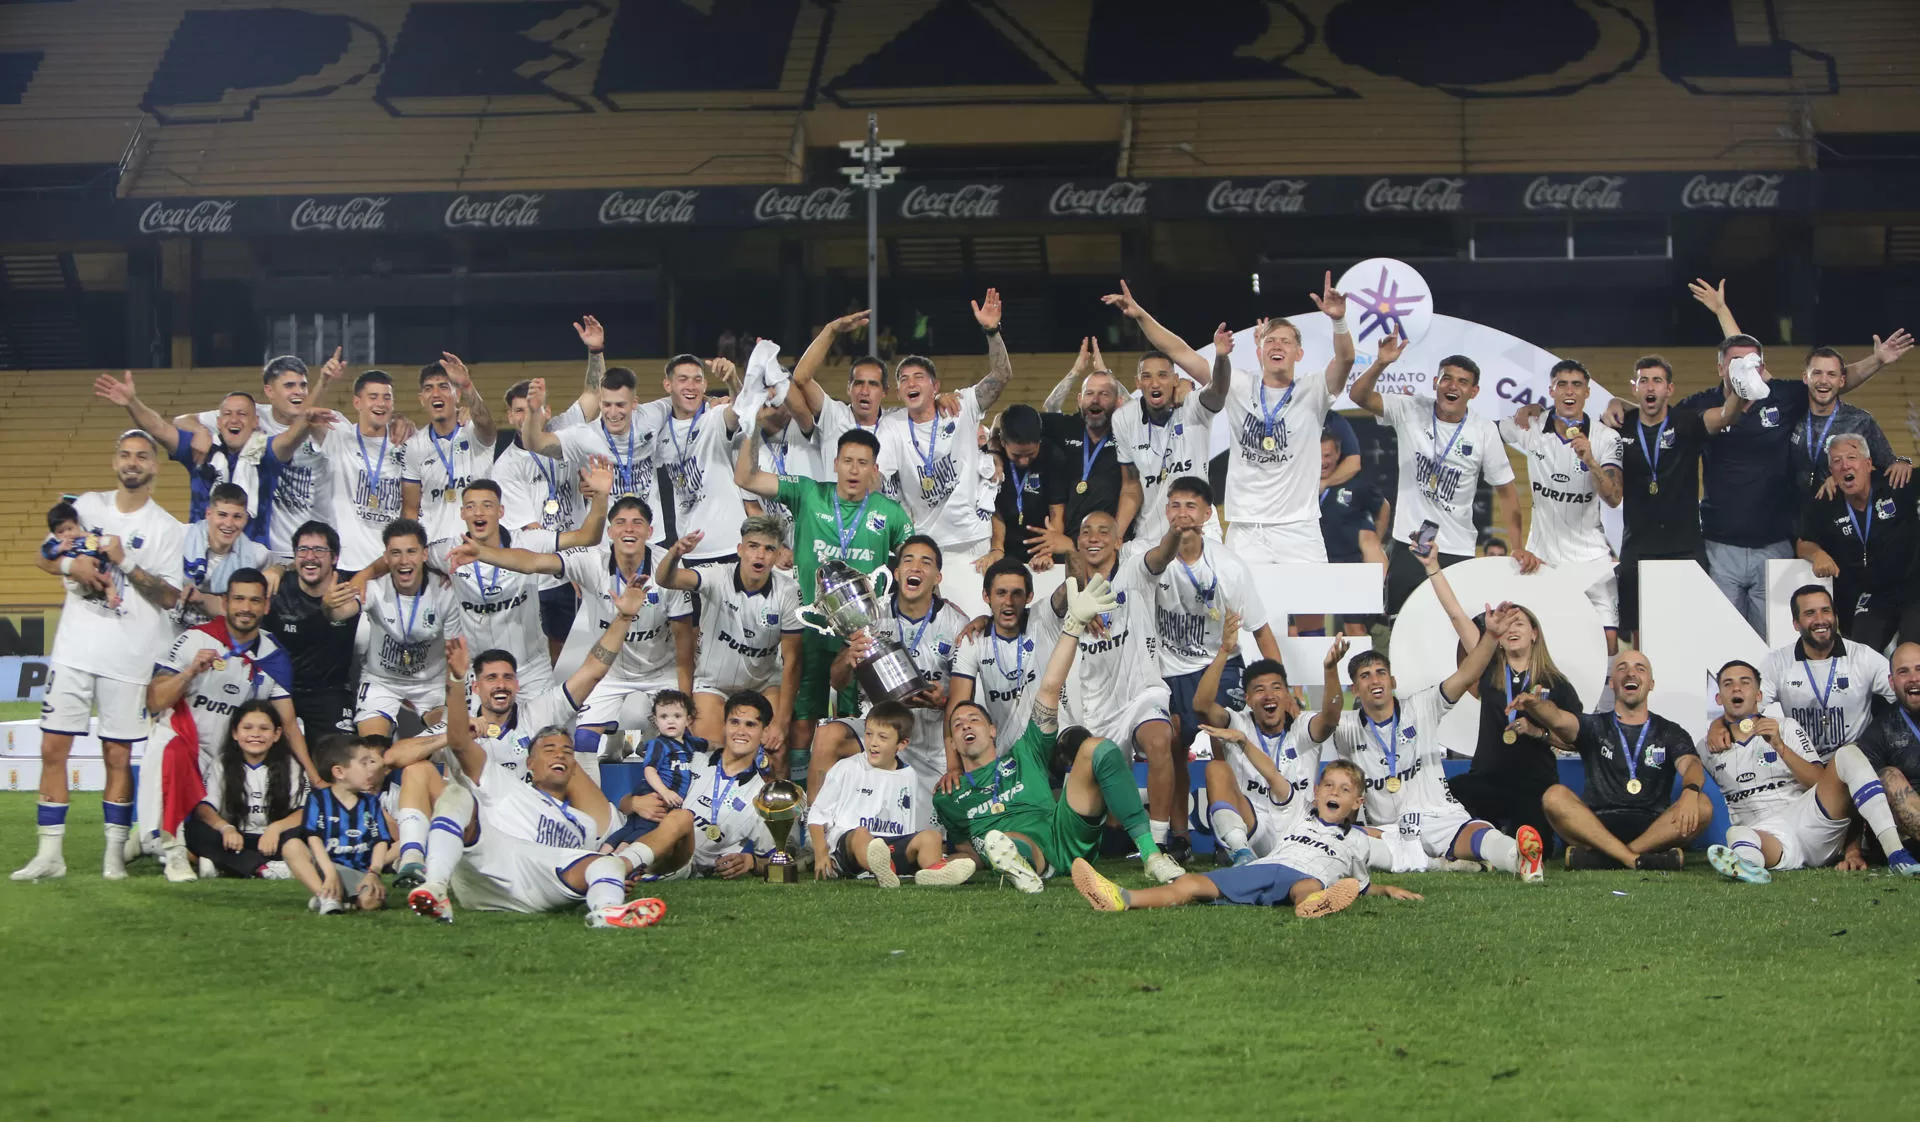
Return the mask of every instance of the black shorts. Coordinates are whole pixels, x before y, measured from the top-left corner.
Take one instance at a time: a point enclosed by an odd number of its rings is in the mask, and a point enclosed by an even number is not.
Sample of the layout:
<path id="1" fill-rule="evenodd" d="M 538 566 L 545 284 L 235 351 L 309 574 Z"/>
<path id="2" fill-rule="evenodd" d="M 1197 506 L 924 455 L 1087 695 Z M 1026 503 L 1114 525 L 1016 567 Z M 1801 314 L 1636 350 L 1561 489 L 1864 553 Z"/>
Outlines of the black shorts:
<path id="1" fill-rule="evenodd" d="M 1389 560 L 1387 578 L 1387 613 L 1392 616 L 1398 613 L 1406 600 L 1427 578 L 1425 569 L 1406 543 L 1394 540 L 1389 547 Z M 1472 558 L 1468 555 L 1439 553 L 1441 568 L 1446 568 Z"/>
<path id="2" fill-rule="evenodd" d="M 352 732 L 355 693 L 354 689 L 330 690 L 312 694 L 296 694 L 291 698 L 296 717 L 300 720 L 305 738 L 310 746 L 326 735 Z"/>
<path id="3" fill-rule="evenodd" d="M 1657 810 L 1625 809 L 1594 810 L 1595 815 L 1615 838 L 1625 843 L 1630 843 L 1642 835 L 1666 810 L 1662 808 Z"/>
<path id="4" fill-rule="evenodd" d="M 1637 631 L 1638 615 L 1638 562 L 1642 560 L 1693 560 L 1706 569 L 1707 564 L 1703 546 L 1695 550 L 1672 553 L 1623 553 L 1616 568 L 1618 595 L 1618 609 L 1619 631 L 1623 635 Z"/>
<path id="5" fill-rule="evenodd" d="M 541 621 L 543 634 L 550 639 L 564 641 L 570 633 L 578 607 L 578 597 L 576 589 L 571 584 L 539 591 Z"/>
<path id="6" fill-rule="evenodd" d="M 852 852 L 849 844 L 854 831 L 850 830 L 840 838 L 835 847 L 834 858 L 837 868 L 843 877 L 857 876 L 864 868 Z M 907 871 L 913 867 L 907 856 L 908 843 L 912 840 L 910 835 L 898 835 L 892 836 L 872 835 L 886 844 L 896 871 Z"/>

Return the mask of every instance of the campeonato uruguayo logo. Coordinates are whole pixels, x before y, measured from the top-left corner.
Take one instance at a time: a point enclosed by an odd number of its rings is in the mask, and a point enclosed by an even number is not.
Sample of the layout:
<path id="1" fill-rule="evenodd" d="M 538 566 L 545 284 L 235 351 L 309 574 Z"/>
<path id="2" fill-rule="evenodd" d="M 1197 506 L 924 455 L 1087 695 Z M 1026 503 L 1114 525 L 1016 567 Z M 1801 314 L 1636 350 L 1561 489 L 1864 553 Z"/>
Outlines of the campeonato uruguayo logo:
<path id="1" fill-rule="evenodd" d="M 1417 343 L 1426 335 L 1434 316 L 1432 291 L 1419 272 L 1405 262 L 1389 258 L 1371 258 L 1353 265 L 1339 278 L 1336 288 L 1348 297 L 1347 319 L 1358 351 L 1369 352 L 1387 335 L 1399 334 L 1410 343 Z"/>

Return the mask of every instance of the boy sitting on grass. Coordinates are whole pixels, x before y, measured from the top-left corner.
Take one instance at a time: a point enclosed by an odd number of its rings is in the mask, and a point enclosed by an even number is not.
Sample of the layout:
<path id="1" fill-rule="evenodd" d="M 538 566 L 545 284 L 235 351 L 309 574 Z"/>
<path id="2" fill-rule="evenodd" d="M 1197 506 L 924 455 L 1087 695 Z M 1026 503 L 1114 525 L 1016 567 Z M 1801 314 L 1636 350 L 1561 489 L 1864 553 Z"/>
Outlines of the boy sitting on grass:
<path id="1" fill-rule="evenodd" d="M 1206 873 L 1186 873 L 1165 886 L 1127 891 L 1100 874 L 1084 858 L 1073 861 L 1073 884 L 1097 911 L 1118 911 L 1211 902 L 1274 906 L 1292 903 L 1299 918 L 1317 918 L 1345 909 L 1362 893 L 1416 901 L 1422 896 L 1397 887 L 1369 884 L 1370 845 L 1367 833 L 1353 822 L 1361 806 L 1364 777 L 1358 765 L 1339 759 L 1326 766 L 1315 788 L 1310 812 L 1289 828 L 1271 853 L 1248 864 Z M 1219 736 L 1225 731 L 1201 726 L 1211 735 Z"/>
<path id="2" fill-rule="evenodd" d="M 815 856 L 815 879 L 847 878 L 869 870 L 882 888 L 898 888 L 901 869 L 913 869 L 916 884 L 940 886 L 963 884 L 975 870 L 975 863 L 964 856 L 945 861 L 941 831 L 931 827 L 931 808 L 918 794 L 916 773 L 897 757 L 915 729 L 914 715 L 905 705 L 890 701 L 874 705 L 865 720 L 864 751 L 836 762 L 823 780 L 818 799 L 808 811 L 807 826 Z"/>
<path id="3" fill-rule="evenodd" d="M 367 737 L 329 736 L 314 751 L 316 766 L 331 779 L 331 785 L 314 792 L 307 802 L 303 823 L 304 840 L 288 845 L 285 858 L 292 874 L 311 891 L 310 909 L 323 916 L 341 913 L 349 909 L 378 910 L 386 905 L 386 889 L 378 873 L 390 860 L 393 832 L 381 809 L 376 793 L 387 772 L 381 752 Z"/>

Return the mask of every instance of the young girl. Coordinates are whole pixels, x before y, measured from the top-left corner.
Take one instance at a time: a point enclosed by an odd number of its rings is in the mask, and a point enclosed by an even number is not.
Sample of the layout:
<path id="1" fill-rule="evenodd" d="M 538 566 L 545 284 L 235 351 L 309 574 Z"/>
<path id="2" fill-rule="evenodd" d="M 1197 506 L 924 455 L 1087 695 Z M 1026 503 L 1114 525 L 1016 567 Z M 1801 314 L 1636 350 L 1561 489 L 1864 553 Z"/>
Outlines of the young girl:
<path id="1" fill-rule="evenodd" d="M 236 707 L 228 735 L 205 777 L 206 798 L 186 821 L 185 838 L 189 851 L 227 876 L 285 879 L 291 875 L 281 855 L 282 844 L 298 832 L 306 790 L 306 780 L 284 739 L 280 718 L 269 702 L 255 699 Z"/>

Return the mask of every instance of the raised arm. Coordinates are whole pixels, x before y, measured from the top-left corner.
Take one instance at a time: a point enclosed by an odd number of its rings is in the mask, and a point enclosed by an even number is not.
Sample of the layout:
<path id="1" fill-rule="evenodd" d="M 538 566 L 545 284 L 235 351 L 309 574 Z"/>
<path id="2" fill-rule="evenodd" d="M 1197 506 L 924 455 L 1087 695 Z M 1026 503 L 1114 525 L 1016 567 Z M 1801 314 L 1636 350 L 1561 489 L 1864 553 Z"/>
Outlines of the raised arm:
<path id="1" fill-rule="evenodd" d="M 696 530 L 678 539 L 666 550 L 654 575 L 654 581 L 659 587 L 678 591 L 695 592 L 701 587 L 701 577 L 699 573 L 680 565 L 681 558 L 694 549 L 704 537 L 704 532 Z"/>
<path id="2" fill-rule="evenodd" d="M 1121 293 L 1104 295 L 1102 301 L 1133 320 L 1150 347 L 1166 353 L 1177 366 L 1202 386 L 1208 385 L 1214 368 L 1180 337 L 1167 329 L 1156 320 L 1132 297 L 1129 286 L 1123 277 L 1120 284 Z"/>
<path id="3" fill-rule="evenodd" d="M 1913 339 L 1905 329 L 1898 329 L 1884 340 L 1875 335 L 1873 351 L 1867 357 L 1850 364 L 1845 368 L 1846 382 L 1841 392 L 1845 393 L 1857 388 L 1871 378 L 1882 368 L 1895 362 L 1913 346 Z"/>
<path id="4" fill-rule="evenodd" d="M 465 539 L 453 545 L 448 556 L 448 564 L 455 569 L 476 562 L 481 564 L 503 568 L 516 572 L 534 575 L 560 576 L 564 574 L 564 565 L 559 555 L 521 549 L 491 546 Z"/>
<path id="5" fill-rule="evenodd" d="M 1013 373 L 1010 359 L 1001 330 L 1002 303 L 997 289 L 988 288 L 983 301 L 971 304 L 975 319 L 987 336 L 989 371 L 973 386 L 979 410 L 984 413 L 992 408 L 1010 381 Z"/>
<path id="6" fill-rule="evenodd" d="M 599 396 L 606 370 L 604 351 L 606 331 L 595 317 L 586 314 L 581 321 L 575 322 L 573 326 L 582 343 L 588 349 L 582 392 L 575 402 L 585 420 L 592 421 L 599 416 Z"/>
<path id="7" fill-rule="evenodd" d="M 450 352 L 442 352 L 441 363 L 459 395 L 460 404 L 466 409 L 476 437 L 481 446 L 490 448 L 494 443 L 497 433 L 496 426 L 486 402 L 475 387 L 469 370 L 461 359 Z"/>
<path id="8" fill-rule="evenodd" d="M 1692 297 L 1714 314 L 1723 338 L 1737 335 L 1742 333 L 1726 301 L 1726 282 L 1723 277 L 1717 285 L 1710 285 L 1702 278 L 1698 278 L 1687 286 Z"/>
<path id="9" fill-rule="evenodd" d="M 1324 374 L 1329 393 L 1337 398 L 1345 387 L 1356 357 L 1355 345 L 1345 320 L 1348 299 L 1334 288 L 1330 271 L 1326 271 L 1322 293 L 1317 296 L 1310 294 L 1317 308 L 1329 318 L 1332 327 L 1334 350 Z"/>
<path id="10" fill-rule="evenodd" d="M 1083 379 L 1094 367 L 1090 348 L 1092 341 L 1090 337 L 1083 337 L 1076 360 L 1065 375 L 1049 392 L 1043 402 L 1042 411 L 1046 413 L 1058 413 L 1063 412 L 1075 379 Z"/>
<path id="11" fill-rule="evenodd" d="M 99 375 L 94 382 L 95 395 L 125 409 L 134 425 L 158 439 L 169 454 L 177 454 L 182 439 L 192 440 L 192 435 L 185 435 L 169 421 L 139 399 L 136 393 L 134 379 L 130 371 L 125 371 L 122 380 L 116 380 L 110 375 Z"/>
<path id="12" fill-rule="evenodd" d="M 1196 715 L 1203 724 L 1224 727 L 1229 723 L 1230 712 L 1218 704 L 1219 689 L 1226 665 L 1238 652 L 1241 617 L 1230 609 L 1224 616 L 1222 642 L 1214 657 L 1203 672 L 1195 688 L 1193 708 Z"/>
<path id="13" fill-rule="evenodd" d="M 1339 674 L 1340 663 L 1350 646 L 1344 636 L 1336 636 L 1323 659 L 1323 696 L 1321 704 L 1310 720 L 1308 736 L 1316 744 L 1325 743 L 1332 735 L 1341 716 L 1344 700 Z"/>
<path id="14" fill-rule="evenodd" d="M 1382 338 L 1376 348 L 1374 360 L 1347 389 L 1348 396 L 1355 405 L 1378 417 L 1384 414 L 1384 400 L 1375 388 L 1379 377 L 1405 350 L 1406 340 L 1396 335 L 1389 335 Z"/>
<path id="15" fill-rule="evenodd" d="M 1720 405 L 1703 411 L 1701 415 L 1704 426 L 1709 433 L 1716 433 L 1724 430 L 1735 424 L 1748 407 L 1749 403 L 1734 393 L 1724 393 L 1724 399 Z"/>
<path id="16" fill-rule="evenodd" d="M 581 492 L 589 496 L 589 506 L 581 526 L 558 534 L 555 541 L 560 550 L 596 545 L 603 539 L 610 494 L 614 479 L 611 462 L 602 457 L 594 457 L 580 473 Z"/>
<path id="17" fill-rule="evenodd" d="M 452 750 L 461 768 L 469 779 L 478 780 L 481 776 L 487 760 L 486 752 L 474 740 L 469 719 L 467 676 L 470 666 L 470 656 L 465 638 L 454 636 L 445 640 L 447 669 L 445 726 L 446 747 Z"/>
<path id="18" fill-rule="evenodd" d="M 1226 323 L 1222 322 L 1216 328 L 1213 338 L 1215 353 L 1211 367 L 1211 377 L 1200 391 L 1200 401 L 1203 407 L 1211 412 L 1218 413 L 1224 409 L 1232 381 L 1233 334 Z"/>
<path id="19" fill-rule="evenodd" d="M 792 372 L 787 394 L 788 407 L 798 417 L 804 414 L 803 430 L 810 431 L 824 409 L 828 394 L 818 385 L 818 373 L 831 351 L 837 337 L 868 326 L 871 311 L 863 310 L 828 321 L 798 360 Z"/>
<path id="20" fill-rule="evenodd" d="M 1447 615 L 1463 649 L 1470 651 L 1480 642 L 1483 632 L 1459 602 L 1439 562 L 1438 549 L 1430 550 L 1425 558 L 1418 558 L 1427 574 L 1436 596 Z"/>
<path id="21" fill-rule="evenodd" d="M 1070 577 L 1062 585 L 1068 603 L 1060 637 L 1039 680 L 1032 704 L 1032 720 L 1044 732 L 1057 732 L 1060 699 L 1078 647 L 1079 637 L 1093 618 L 1116 607 L 1117 602 L 1107 581 L 1096 575 L 1083 588 Z"/>
<path id="22" fill-rule="evenodd" d="M 567 697 L 577 705 L 583 704 L 588 696 L 606 675 L 617 658 L 634 621 L 644 606 L 647 587 L 645 580 L 636 580 L 625 587 L 615 601 L 615 617 L 590 648 L 583 662 L 566 681 Z"/>
<path id="23" fill-rule="evenodd" d="M 777 498 L 780 482 L 779 476 L 759 468 L 757 454 L 760 438 L 758 425 L 749 426 L 736 457 L 734 480 L 736 487 L 767 499 Z M 793 394 L 790 387 L 789 398 Z"/>
<path id="24" fill-rule="evenodd" d="M 522 444 L 529 452 L 555 459 L 565 459 L 565 451 L 558 436 L 546 431 L 545 426 L 550 416 L 547 406 L 547 394 L 545 378 L 530 381 L 527 403 L 527 411 L 520 428 Z"/>
<path id="25" fill-rule="evenodd" d="M 1507 602 L 1486 611 L 1487 626 L 1455 671 L 1440 684 L 1441 693 L 1450 703 L 1457 702 L 1482 675 L 1490 663 L 1497 649 L 1499 636 L 1505 634 L 1513 622 L 1518 610 Z"/>

